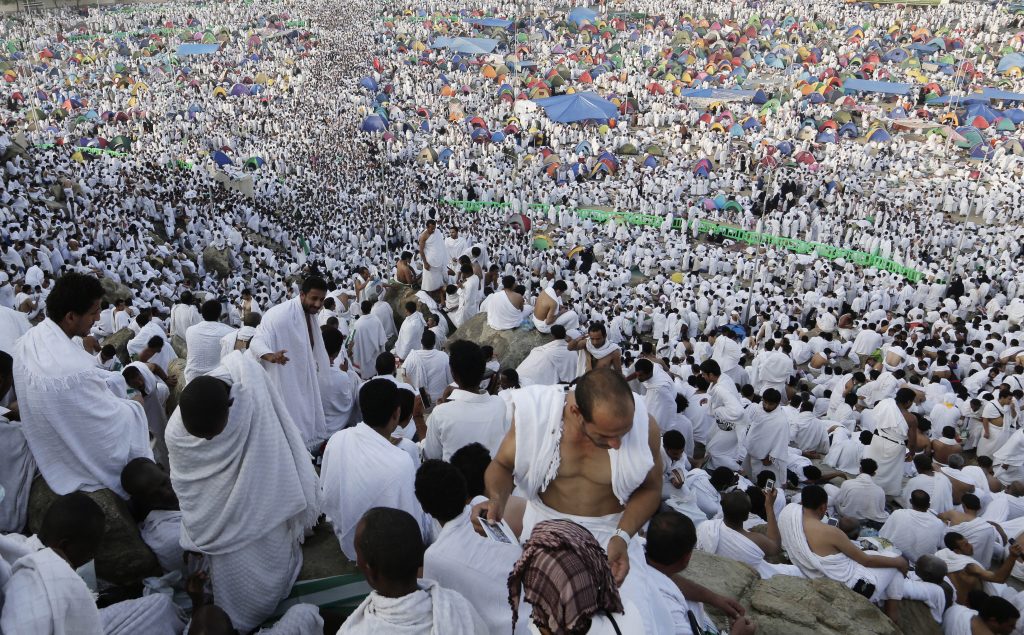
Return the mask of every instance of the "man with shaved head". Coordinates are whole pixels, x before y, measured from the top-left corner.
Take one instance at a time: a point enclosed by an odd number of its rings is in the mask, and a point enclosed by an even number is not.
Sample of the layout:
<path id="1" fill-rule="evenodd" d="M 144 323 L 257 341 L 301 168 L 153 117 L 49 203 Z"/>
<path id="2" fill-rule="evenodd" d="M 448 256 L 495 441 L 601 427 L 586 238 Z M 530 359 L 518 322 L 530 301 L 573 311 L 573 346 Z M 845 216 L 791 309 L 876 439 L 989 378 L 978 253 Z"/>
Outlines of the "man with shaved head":
<path id="1" fill-rule="evenodd" d="M 572 520 L 591 532 L 606 551 L 616 582 L 622 586 L 622 594 L 641 606 L 648 632 L 661 632 L 655 609 L 645 612 L 644 606 L 651 606 L 647 575 L 652 575 L 635 534 L 657 510 L 660 503 L 662 472 L 659 431 L 641 399 L 632 393 L 621 373 L 605 368 L 593 370 L 581 377 L 571 392 L 559 386 L 530 386 L 512 393 L 512 425 L 484 477 L 489 501 L 479 504 L 472 515 L 475 523 L 481 511 L 486 511 L 486 522 L 500 521 L 514 486 L 519 486 L 528 502 L 523 521 L 522 541 L 526 540 L 533 527 L 541 521 L 562 518 Z"/>

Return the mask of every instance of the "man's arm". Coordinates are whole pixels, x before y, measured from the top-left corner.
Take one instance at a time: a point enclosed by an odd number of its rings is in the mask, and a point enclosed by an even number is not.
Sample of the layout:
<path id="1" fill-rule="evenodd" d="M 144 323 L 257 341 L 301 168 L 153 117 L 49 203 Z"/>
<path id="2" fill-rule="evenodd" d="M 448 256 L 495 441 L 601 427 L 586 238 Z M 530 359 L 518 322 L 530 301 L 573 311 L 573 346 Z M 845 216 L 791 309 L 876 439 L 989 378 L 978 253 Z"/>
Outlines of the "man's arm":
<path id="1" fill-rule="evenodd" d="M 731 619 L 744 615 L 746 611 L 739 602 L 731 598 L 716 593 L 707 588 L 680 575 L 674 575 L 672 580 L 680 590 L 687 601 L 707 604 L 719 609 Z"/>
<path id="2" fill-rule="evenodd" d="M 423 266 L 425 271 L 430 271 L 431 269 L 430 265 L 427 259 L 425 252 L 425 246 L 427 239 L 427 234 L 424 230 L 419 237 L 418 242 L 419 251 L 421 258 L 423 262 Z"/>
<path id="3" fill-rule="evenodd" d="M 515 422 L 514 418 L 495 456 L 485 472 L 485 491 L 489 500 L 474 506 L 471 515 L 471 520 L 477 532 L 483 535 L 483 531 L 479 524 L 479 517 L 482 512 L 486 512 L 486 519 L 491 522 L 501 521 L 505 506 L 514 488 L 514 470 L 516 449 L 515 430 Z"/>
<path id="4" fill-rule="evenodd" d="M 1024 551 L 1020 544 L 1014 544 L 1010 546 L 1009 555 L 1002 563 L 998 569 L 992 570 L 988 570 L 974 564 L 968 565 L 967 571 L 979 577 L 981 580 L 994 583 L 1004 583 L 1010 576 L 1015 565 Z"/>
<path id="5" fill-rule="evenodd" d="M 443 454 L 442 444 L 441 443 L 439 430 L 440 426 L 436 411 L 430 415 L 427 421 L 426 432 L 423 448 L 423 454 L 426 459 L 441 459 Z"/>
<path id="6" fill-rule="evenodd" d="M 660 431 L 656 422 L 652 416 L 648 415 L 649 422 L 648 437 L 650 450 L 654 459 L 654 465 L 648 473 L 642 484 L 635 490 L 626 503 L 618 527 L 634 536 L 639 530 L 657 511 L 661 502 L 662 481 L 663 469 L 660 447 Z"/>
<path id="7" fill-rule="evenodd" d="M 780 554 L 782 542 L 774 509 L 774 503 L 778 494 L 778 490 L 773 488 L 765 493 L 765 513 L 767 525 L 766 537 L 773 543 L 773 547 L 771 551 L 765 550 L 765 555 L 770 556 Z"/>
<path id="8" fill-rule="evenodd" d="M 871 568 L 895 568 L 905 575 L 909 569 L 908 561 L 902 557 L 893 557 L 868 554 L 860 549 L 838 528 L 826 526 L 829 544 L 837 549 L 842 553 L 863 566 Z"/>

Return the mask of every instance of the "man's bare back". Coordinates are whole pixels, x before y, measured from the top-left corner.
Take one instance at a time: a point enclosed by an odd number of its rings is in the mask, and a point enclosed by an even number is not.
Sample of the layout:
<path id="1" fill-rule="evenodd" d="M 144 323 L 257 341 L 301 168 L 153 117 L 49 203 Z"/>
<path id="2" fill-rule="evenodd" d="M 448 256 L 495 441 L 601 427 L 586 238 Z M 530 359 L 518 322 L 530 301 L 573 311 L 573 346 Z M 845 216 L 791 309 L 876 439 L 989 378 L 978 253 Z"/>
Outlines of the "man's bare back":
<path id="1" fill-rule="evenodd" d="M 517 309 L 522 310 L 524 306 L 525 301 L 522 295 L 513 291 L 505 289 L 504 292 L 506 296 L 512 305 Z"/>
<path id="2" fill-rule="evenodd" d="M 538 297 L 534 309 L 534 317 L 539 320 L 546 322 L 556 317 L 557 305 L 556 301 L 549 296 L 546 292 L 542 292 Z"/>

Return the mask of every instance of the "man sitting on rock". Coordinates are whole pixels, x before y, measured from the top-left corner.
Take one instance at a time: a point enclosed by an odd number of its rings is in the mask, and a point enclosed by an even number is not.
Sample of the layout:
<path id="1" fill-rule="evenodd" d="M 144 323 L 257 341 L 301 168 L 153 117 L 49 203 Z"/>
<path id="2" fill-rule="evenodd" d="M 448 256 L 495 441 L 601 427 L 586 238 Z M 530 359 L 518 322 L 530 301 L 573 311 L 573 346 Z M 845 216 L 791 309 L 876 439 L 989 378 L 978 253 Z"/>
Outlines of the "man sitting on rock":
<path id="1" fill-rule="evenodd" d="M 748 495 L 742 491 L 726 493 L 722 498 L 723 519 L 714 519 L 701 523 L 697 530 L 697 546 L 700 550 L 744 563 L 756 570 L 763 580 L 778 575 L 804 577 L 799 568 L 793 565 L 771 564 L 765 561 L 766 555 L 778 555 L 781 551 L 781 540 L 774 510 L 774 504 L 778 491 L 774 488 L 765 492 L 765 509 L 768 531 L 764 534 L 744 530 L 744 524 L 751 513 L 751 502 Z"/>
<path id="2" fill-rule="evenodd" d="M 14 634 L 65 633 L 133 635 L 137 633 L 175 635 L 181 632 L 184 624 L 169 596 L 157 594 L 117 603 L 98 610 L 90 589 L 76 571 L 94 558 L 104 530 L 105 518 L 101 507 L 84 493 L 77 492 L 57 498 L 45 513 L 39 535 L 25 539 L 15 534 L 0 537 L 0 570 L 8 570 L 0 619 L 0 632 Z"/>
<path id="3" fill-rule="evenodd" d="M 945 548 L 934 554 L 946 563 L 949 577 L 955 586 L 957 603 L 967 605 L 969 595 L 971 591 L 982 590 L 983 585 L 1000 591 L 1007 590 L 1004 584 L 1009 578 L 1015 564 L 1024 553 L 1024 548 L 1018 543 L 1010 546 L 1009 555 L 998 568 L 991 570 L 984 568 L 973 557 L 973 548 L 964 536 L 955 532 L 945 534 L 944 540 Z"/>
<path id="4" fill-rule="evenodd" d="M 886 613 L 895 620 L 898 612 L 897 601 L 903 598 L 903 575 L 910 569 L 907 561 L 899 556 L 871 555 L 863 551 L 838 528 L 822 522 L 828 506 L 828 496 L 821 486 L 811 485 L 803 488 L 800 504 L 793 503 L 784 508 L 779 519 L 779 527 L 783 545 L 792 562 L 797 565 L 806 576 L 813 579 L 828 577 L 845 585 L 875 602 L 884 602 Z"/>
<path id="5" fill-rule="evenodd" d="M 677 575 L 688 567 L 694 547 L 698 540 L 693 522 L 687 517 L 674 511 L 666 511 L 653 516 L 648 526 L 645 547 L 646 561 L 658 574 L 651 576 L 651 583 L 657 587 L 659 597 L 671 614 L 675 633 L 691 633 L 695 635 L 705 632 L 701 625 L 708 623 L 705 616 L 695 614 L 690 608 L 690 602 L 701 602 L 710 600 L 714 593 L 702 586 Z M 752 635 L 756 630 L 755 624 L 743 614 L 742 606 L 734 600 L 716 601 L 716 605 L 729 608 L 727 612 L 732 620 L 730 635 Z"/>
<path id="6" fill-rule="evenodd" d="M 488 326 L 495 330 L 511 330 L 519 327 L 523 320 L 523 314 L 524 300 L 523 296 L 515 291 L 516 281 L 512 275 L 502 276 L 502 289 L 491 294 L 480 304 L 480 311 L 486 313 Z"/>
<path id="7" fill-rule="evenodd" d="M 560 383 L 568 383 L 577 377 L 578 363 L 578 353 L 568 349 L 568 342 L 566 338 L 566 329 L 560 325 L 556 324 L 550 327 L 551 342 L 535 347 L 520 364 L 516 369 L 523 385 L 552 385 Z"/>

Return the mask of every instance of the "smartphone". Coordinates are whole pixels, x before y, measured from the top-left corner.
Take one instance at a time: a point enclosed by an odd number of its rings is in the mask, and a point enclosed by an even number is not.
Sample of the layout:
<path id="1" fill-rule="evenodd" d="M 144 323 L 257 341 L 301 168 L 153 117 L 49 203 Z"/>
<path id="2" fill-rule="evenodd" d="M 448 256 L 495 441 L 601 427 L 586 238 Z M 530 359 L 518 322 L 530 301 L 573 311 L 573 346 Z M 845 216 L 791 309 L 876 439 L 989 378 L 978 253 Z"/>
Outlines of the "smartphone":
<path id="1" fill-rule="evenodd" d="M 839 521 L 837 518 L 827 517 L 826 522 L 829 526 L 837 527 L 839 523 Z"/>
<path id="2" fill-rule="evenodd" d="M 775 488 L 775 483 L 774 479 L 768 479 L 766 482 L 765 490 L 767 491 L 772 490 Z"/>

